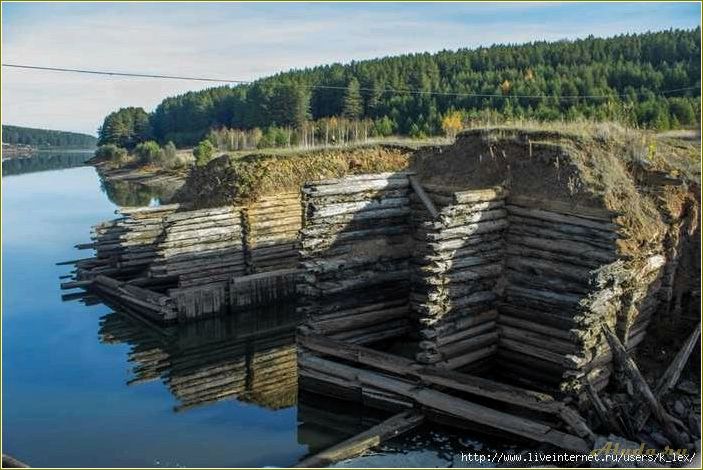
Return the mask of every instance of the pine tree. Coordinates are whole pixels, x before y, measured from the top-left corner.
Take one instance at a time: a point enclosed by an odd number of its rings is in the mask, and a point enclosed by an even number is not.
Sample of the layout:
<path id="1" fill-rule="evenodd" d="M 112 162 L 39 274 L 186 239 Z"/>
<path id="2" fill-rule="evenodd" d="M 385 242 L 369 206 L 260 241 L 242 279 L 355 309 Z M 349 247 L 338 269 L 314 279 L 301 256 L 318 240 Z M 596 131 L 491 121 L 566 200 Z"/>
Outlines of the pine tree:
<path id="1" fill-rule="evenodd" d="M 346 89 L 344 97 L 342 115 L 349 119 L 358 119 L 363 114 L 363 101 L 360 92 L 360 86 L 358 81 L 356 78 L 352 78 L 349 82 Z"/>

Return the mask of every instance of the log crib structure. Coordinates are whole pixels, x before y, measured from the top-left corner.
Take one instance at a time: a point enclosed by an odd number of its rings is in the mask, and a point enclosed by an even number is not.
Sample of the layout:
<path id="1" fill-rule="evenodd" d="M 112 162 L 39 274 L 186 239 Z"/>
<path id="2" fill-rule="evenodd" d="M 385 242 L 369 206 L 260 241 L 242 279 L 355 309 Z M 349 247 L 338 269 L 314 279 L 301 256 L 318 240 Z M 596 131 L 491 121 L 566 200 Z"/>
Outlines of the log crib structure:
<path id="1" fill-rule="evenodd" d="M 416 151 L 407 170 L 306 181 L 299 191 L 265 196 L 250 204 L 193 210 L 178 205 L 120 210 L 120 218 L 95 226 L 92 243 L 78 247 L 96 249 L 96 257 L 76 262 L 76 278 L 64 287 L 82 287 L 118 301 L 150 319 L 165 323 L 190 321 L 295 297 L 300 324 L 297 336 L 298 381 L 300 390 L 398 413 L 347 442 L 301 462 L 299 466 L 320 466 L 351 455 L 427 421 L 511 436 L 575 452 L 591 451 L 596 436 L 591 429 L 598 418 L 584 412 L 602 402 L 598 396 L 626 365 L 616 362 L 641 344 L 648 326 L 661 306 L 668 310 L 683 238 L 696 229 L 697 204 L 688 200 L 680 182 L 669 181 L 642 189 L 625 170 L 614 177 L 620 199 L 613 197 L 613 181 L 603 188 L 598 172 L 623 162 L 605 154 L 590 155 L 571 141 L 554 144 L 555 136 L 537 133 L 469 131 L 460 135 L 453 146 Z M 685 203 L 665 210 L 651 205 L 651 196 L 674 193 Z M 622 423 L 601 423 L 622 434 Z M 623 348 L 613 356 L 614 340 Z"/>
<path id="2" fill-rule="evenodd" d="M 599 397 L 617 372 L 631 369 L 623 360 L 640 344 L 661 303 L 669 299 L 683 231 L 697 228 L 697 222 L 687 217 L 684 208 L 662 211 L 651 221 L 658 233 L 634 233 L 636 214 L 646 203 L 629 197 L 685 190 L 685 185 L 669 180 L 666 187 L 635 188 L 632 180 L 620 182 L 634 191 L 614 205 L 608 192 L 594 189 L 581 159 L 570 146 L 537 143 L 520 133 L 499 137 L 467 131 L 451 147 L 417 154 L 409 172 L 360 176 L 307 183 L 302 190 L 304 216 L 300 239 L 302 275 L 298 278 L 299 310 L 304 319 L 298 334 L 299 376 L 301 390 L 398 413 L 363 433 L 301 462 L 299 466 L 321 466 L 346 457 L 428 420 L 481 432 L 504 434 L 577 453 L 592 450 L 596 436 L 592 429 L 600 423 L 609 431 L 635 439 L 637 426 L 623 425 Z M 649 406 L 640 398 L 629 403 L 633 408 Z M 611 347 L 620 347 L 623 354 L 614 357 Z M 662 407 L 650 400 L 654 414 Z M 696 201 L 686 202 L 695 214 Z M 599 403 L 600 418 L 591 411 Z"/>
<path id="3" fill-rule="evenodd" d="M 75 261 L 75 280 L 61 284 L 63 288 L 84 288 L 136 311 L 147 319 L 163 324 L 193 321 L 210 316 L 227 314 L 237 310 L 263 306 L 291 297 L 294 293 L 297 268 L 297 235 L 301 225 L 300 199 L 297 193 L 285 193 L 266 197 L 245 206 L 229 206 L 192 210 L 180 204 L 151 207 L 123 208 L 118 211 L 120 217 L 93 227 L 92 242 L 75 246 L 80 249 L 95 249 L 95 257 Z"/>

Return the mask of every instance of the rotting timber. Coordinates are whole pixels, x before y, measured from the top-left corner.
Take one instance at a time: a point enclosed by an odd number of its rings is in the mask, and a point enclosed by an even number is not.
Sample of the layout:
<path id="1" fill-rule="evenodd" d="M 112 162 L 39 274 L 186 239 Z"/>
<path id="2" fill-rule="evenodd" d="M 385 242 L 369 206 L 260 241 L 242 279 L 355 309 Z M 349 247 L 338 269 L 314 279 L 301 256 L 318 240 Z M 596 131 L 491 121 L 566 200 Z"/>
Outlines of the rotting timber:
<path id="1" fill-rule="evenodd" d="M 349 171 L 327 179 L 300 172 L 283 195 L 258 194 L 250 201 L 222 200 L 220 181 L 209 189 L 220 207 L 194 208 L 185 205 L 123 211 L 123 217 L 95 228 L 96 258 L 80 261 L 74 285 L 94 289 L 170 320 L 187 321 L 292 294 L 295 286 L 299 313 L 305 317 L 298 333 L 299 385 L 304 390 L 399 413 L 377 427 L 378 435 L 348 440 L 355 450 L 391 437 L 421 421 L 416 416 L 459 427 L 497 432 L 577 452 L 590 450 L 600 429 L 634 439 L 642 425 L 627 421 L 646 402 L 659 420 L 659 396 L 640 383 L 633 392 L 626 377 L 637 377 L 622 356 L 632 354 L 644 340 L 649 325 L 667 312 L 681 310 L 675 282 L 682 251 L 699 230 L 698 201 L 694 183 L 666 177 L 615 155 L 623 149 L 594 139 L 551 132 L 503 130 L 465 132 L 453 146 L 415 150 L 406 164 L 383 172 Z M 343 445 L 302 465 L 350 454 Z M 609 389 L 629 390 L 629 402 L 616 404 L 607 393 Z M 611 331 L 622 347 L 613 361 Z M 616 406 L 626 410 L 606 423 Z M 685 363 L 693 345 L 676 360 Z M 671 441 L 686 446 L 691 440 L 675 438 Z M 592 404 L 602 413 L 587 412 Z M 350 160 L 347 170 L 359 164 Z"/>

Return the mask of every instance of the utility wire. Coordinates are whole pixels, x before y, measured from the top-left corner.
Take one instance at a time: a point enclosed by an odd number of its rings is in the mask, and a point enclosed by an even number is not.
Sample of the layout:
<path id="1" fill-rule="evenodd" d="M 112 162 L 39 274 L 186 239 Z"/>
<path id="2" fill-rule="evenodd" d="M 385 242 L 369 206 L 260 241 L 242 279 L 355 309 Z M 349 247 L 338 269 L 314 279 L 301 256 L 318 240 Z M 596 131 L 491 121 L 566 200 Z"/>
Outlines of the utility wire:
<path id="1" fill-rule="evenodd" d="M 565 100 L 588 99 L 604 99 L 618 97 L 628 97 L 632 94 L 588 95 L 563 95 L 559 96 L 539 95 L 515 95 L 472 93 L 445 92 L 411 89 L 401 89 L 387 88 L 377 89 L 360 87 L 360 91 L 374 92 L 378 93 L 426 95 L 461 97 L 494 98 L 554 99 Z M 2 67 L 47 71 L 76 73 L 111 76 L 146 78 L 179 80 L 239 84 L 253 84 L 253 80 L 226 79 L 183 76 L 141 73 L 134 73 L 81 69 L 14 64 L 3 64 Z M 698 90 L 701 86 L 694 86 L 660 91 L 661 96 L 682 91 Z M 321 85 L 307 85 L 310 89 L 346 90 L 345 86 Z M 647 93 L 637 93 L 636 96 L 647 96 Z"/>

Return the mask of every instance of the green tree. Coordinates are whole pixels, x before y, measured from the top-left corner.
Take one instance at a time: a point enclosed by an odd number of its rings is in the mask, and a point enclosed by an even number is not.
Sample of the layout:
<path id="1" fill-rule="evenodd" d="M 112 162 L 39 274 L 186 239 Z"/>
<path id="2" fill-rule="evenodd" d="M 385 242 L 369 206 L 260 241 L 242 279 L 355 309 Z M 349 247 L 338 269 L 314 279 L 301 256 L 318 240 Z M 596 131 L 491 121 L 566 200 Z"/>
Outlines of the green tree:
<path id="1" fill-rule="evenodd" d="M 363 114 L 363 101 L 360 92 L 360 84 L 356 78 L 352 78 L 348 84 L 344 96 L 342 115 L 349 119 L 357 119 Z"/>
<path id="2" fill-rule="evenodd" d="M 215 152 L 215 148 L 209 140 L 205 139 L 200 142 L 197 147 L 193 150 L 193 154 L 195 158 L 197 166 L 205 166 L 213 157 Z"/>
<path id="3" fill-rule="evenodd" d="M 117 146 L 113 144 L 107 144 L 102 146 L 98 147 L 95 152 L 95 158 L 102 161 L 110 161 L 116 163 L 122 163 L 127 158 L 128 154 L 126 149 Z"/>
<path id="4" fill-rule="evenodd" d="M 690 101 L 684 98 L 673 98 L 669 100 L 669 108 L 671 116 L 677 120 L 679 125 L 684 126 L 690 126 L 696 124 L 696 114 Z"/>
<path id="5" fill-rule="evenodd" d="M 160 165 L 163 163 L 162 158 L 162 150 L 158 143 L 154 141 L 149 141 L 145 142 L 142 142 L 136 145 L 134 149 L 134 153 L 137 157 L 139 162 L 144 165 L 149 164 L 155 164 Z"/>

